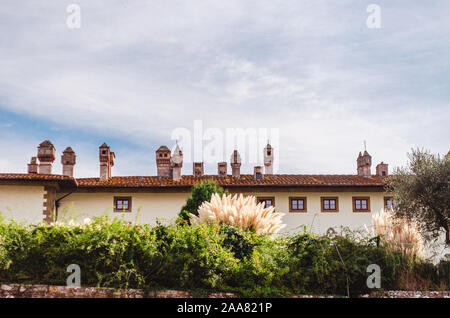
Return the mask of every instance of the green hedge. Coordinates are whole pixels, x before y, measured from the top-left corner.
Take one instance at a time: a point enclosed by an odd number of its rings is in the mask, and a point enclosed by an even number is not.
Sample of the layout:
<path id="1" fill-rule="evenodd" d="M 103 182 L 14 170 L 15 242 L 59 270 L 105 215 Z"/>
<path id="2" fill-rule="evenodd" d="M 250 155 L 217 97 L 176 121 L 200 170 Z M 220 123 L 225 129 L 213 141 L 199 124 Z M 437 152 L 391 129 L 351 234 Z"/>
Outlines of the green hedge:
<path id="1" fill-rule="evenodd" d="M 347 287 L 352 296 L 369 292 L 366 286 L 368 264 L 378 264 L 382 270 L 382 289 L 402 289 L 403 278 L 413 273 L 430 288 L 437 288 L 448 280 L 436 266 L 376 246 L 373 241 L 353 238 L 352 234 L 330 237 L 316 237 L 308 233 L 304 233 L 288 236 L 266 237 L 228 227 L 212 226 L 162 225 L 152 226 L 139 224 L 135 225 L 119 220 L 110 220 L 104 217 L 96 219 L 89 226 L 45 225 L 23 225 L 15 223 L 0 222 L 0 282 L 35 284 L 65 285 L 68 274 L 65 270 L 69 264 L 78 264 L 81 268 L 81 285 L 122 288 L 160 289 L 165 288 L 204 291 L 224 291 L 237 292 L 244 296 L 288 296 L 292 294 L 328 294 L 347 295 Z"/>

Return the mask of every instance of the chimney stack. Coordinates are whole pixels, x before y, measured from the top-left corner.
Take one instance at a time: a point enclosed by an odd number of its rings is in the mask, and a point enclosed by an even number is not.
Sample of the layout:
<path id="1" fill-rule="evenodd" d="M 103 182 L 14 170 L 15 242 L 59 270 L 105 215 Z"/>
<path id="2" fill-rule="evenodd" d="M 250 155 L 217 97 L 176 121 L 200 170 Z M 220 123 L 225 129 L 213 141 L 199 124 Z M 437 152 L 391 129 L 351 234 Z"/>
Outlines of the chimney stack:
<path id="1" fill-rule="evenodd" d="M 37 156 L 39 160 L 39 173 L 42 174 L 52 174 L 52 165 L 55 159 L 55 149 L 53 145 L 50 141 L 46 140 L 40 144 L 38 148 L 38 154 Z"/>
<path id="2" fill-rule="evenodd" d="M 382 162 L 376 166 L 376 175 L 384 177 L 384 176 L 388 176 L 388 164 Z"/>
<path id="3" fill-rule="evenodd" d="M 219 162 L 218 165 L 218 175 L 219 177 L 223 177 L 227 176 L 227 163 L 225 162 Z"/>
<path id="4" fill-rule="evenodd" d="M 363 156 L 360 151 L 358 158 L 357 159 L 357 174 L 360 176 L 366 177 L 370 177 L 371 175 L 371 170 L 372 158 L 366 150 L 365 150 Z"/>
<path id="5" fill-rule="evenodd" d="M 231 157 L 230 163 L 232 170 L 232 176 L 239 179 L 240 177 L 241 158 L 238 151 L 236 150 L 235 149 Z"/>
<path id="6" fill-rule="evenodd" d="M 183 162 L 183 156 L 182 152 L 177 144 L 173 154 L 171 157 L 171 165 L 173 180 L 177 182 L 181 180 L 181 170 Z"/>
<path id="7" fill-rule="evenodd" d="M 105 143 L 103 143 L 99 148 L 100 173 L 100 180 L 102 181 L 106 181 L 110 179 L 112 175 L 111 170 L 111 169 L 114 165 L 115 153 L 110 151 L 110 147 Z"/>
<path id="8" fill-rule="evenodd" d="M 202 162 L 194 162 L 193 165 L 193 174 L 195 177 L 199 177 L 204 175 L 204 163 Z"/>
<path id="9" fill-rule="evenodd" d="M 268 175 L 272 175 L 273 173 L 273 161 L 274 157 L 273 150 L 272 146 L 268 143 L 266 147 L 264 149 L 264 156 L 265 174 Z"/>
<path id="10" fill-rule="evenodd" d="M 63 169 L 63 175 L 67 175 L 73 177 L 74 167 L 76 163 L 76 155 L 74 151 L 73 151 L 71 147 L 67 147 L 64 151 L 61 157 L 61 161 Z"/>
<path id="11" fill-rule="evenodd" d="M 39 166 L 37 162 L 37 157 L 32 157 L 30 163 L 28 165 L 28 173 L 31 174 L 38 174 L 39 172 Z"/>
<path id="12" fill-rule="evenodd" d="M 262 166 L 255 166 L 254 169 L 254 176 L 255 180 L 262 180 L 264 176 L 263 175 L 263 170 Z"/>
<path id="13" fill-rule="evenodd" d="M 169 148 L 168 147 L 163 145 L 159 147 L 156 151 L 156 155 L 157 175 L 159 177 L 169 177 L 171 174 L 171 152 Z"/>

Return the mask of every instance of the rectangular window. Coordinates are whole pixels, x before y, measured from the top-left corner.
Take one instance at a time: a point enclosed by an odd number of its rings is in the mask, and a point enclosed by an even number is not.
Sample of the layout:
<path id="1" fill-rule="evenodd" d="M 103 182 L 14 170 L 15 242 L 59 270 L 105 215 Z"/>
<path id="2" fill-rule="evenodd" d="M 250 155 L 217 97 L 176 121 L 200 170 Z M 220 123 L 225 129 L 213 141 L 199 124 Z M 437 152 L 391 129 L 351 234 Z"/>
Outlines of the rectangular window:
<path id="1" fill-rule="evenodd" d="M 307 212 L 306 197 L 289 197 L 289 203 L 290 207 L 289 211 L 292 212 Z"/>
<path id="2" fill-rule="evenodd" d="M 321 197 L 321 211 L 324 212 L 337 212 L 339 211 L 338 198 L 339 197 Z"/>
<path id="3" fill-rule="evenodd" d="M 353 202 L 353 212 L 370 212 L 370 197 L 354 197 L 352 198 Z"/>
<path id="4" fill-rule="evenodd" d="M 395 204 L 394 205 L 393 197 L 384 197 L 384 204 L 385 210 L 391 210 L 393 209 Z"/>
<path id="5" fill-rule="evenodd" d="M 273 197 L 257 197 L 257 201 L 258 203 L 261 202 L 265 203 L 265 207 L 275 206 L 275 198 Z"/>
<path id="6" fill-rule="evenodd" d="M 131 201 L 131 197 L 114 197 L 114 212 L 131 212 L 132 210 Z"/>

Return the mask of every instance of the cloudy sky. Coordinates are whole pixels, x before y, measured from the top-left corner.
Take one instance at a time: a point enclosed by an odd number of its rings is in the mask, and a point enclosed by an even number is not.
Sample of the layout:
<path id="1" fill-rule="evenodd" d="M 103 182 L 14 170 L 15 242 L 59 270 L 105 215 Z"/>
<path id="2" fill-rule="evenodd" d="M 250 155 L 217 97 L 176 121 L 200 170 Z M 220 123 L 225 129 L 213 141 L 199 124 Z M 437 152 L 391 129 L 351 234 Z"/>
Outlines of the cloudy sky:
<path id="1" fill-rule="evenodd" d="M 404 165 L 407 160 L 406 153 L 413 147 L 423 147 L 441 155 L 449 150 L 450 129 L 450 4 L 448 0 L 434 1 L 432 6 L 426 1 L 373 1 L 227 0 L 144 1 L 140 0 L 82 0 L 61 1 L 1 0 L 0 6 L 0 172 L 25 172 L 27 163 L 41 141 L 49 138 L 56 147 L 55 173 L 61 173 L 60 154 L 69 145 L 77 152 L 76 176 L 98 176 L 98 146 L 106 141 L 116 153 L 115 175 L 152 175 L 156 174 L 154 150 L 162 144 L 173 146 L 172 131 L 183 126 L 192 131 L 194 120 L 201 120 L 205 129 L 248 128 L 278 129 L 277 152 L 280 173 L 333 173 L 352 174 L 356 172 L 356 157 L 366 139 L 374 164 L 387 161 L 391 167 Z M 81 9 L 81 29 L 70 29 L 67 24 L 67 6 L 75 2 Z M 366 7 L 375 2 L 381 9 L 381 28 L 368 28 L 366 22 L 369 14 Z M 192 174 L 192 164 L 184 164 L 183 173 Z M 208 164 L 206 173 L 216 173 L 216 165 Z M 243 164 L 243 173 L 252 171 L 252 164 Z"/>

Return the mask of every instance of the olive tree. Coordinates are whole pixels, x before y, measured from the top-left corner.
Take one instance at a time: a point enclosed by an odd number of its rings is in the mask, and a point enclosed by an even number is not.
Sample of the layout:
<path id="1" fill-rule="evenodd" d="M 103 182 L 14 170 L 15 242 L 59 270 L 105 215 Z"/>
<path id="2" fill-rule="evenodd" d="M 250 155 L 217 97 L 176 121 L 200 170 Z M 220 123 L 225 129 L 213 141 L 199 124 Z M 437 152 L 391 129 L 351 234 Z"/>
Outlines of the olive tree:
<path id="1" fill-rule="evenodd" d="M 407 166 L 402 168 L 396 168 L 393 175 L 386 179 L 387 190 L 392 192 L 395 204 L 393 209 L 395 216 L 404 217 L 417 223 L 422 234 L 426 240 L 437 239 L 444 231 L 447 246 L 450 244 L 450 151 L 445 156 L 435 155 L 426 150 L 412 149 L 411 153 L 408 153 L 409 162 Z"/>

